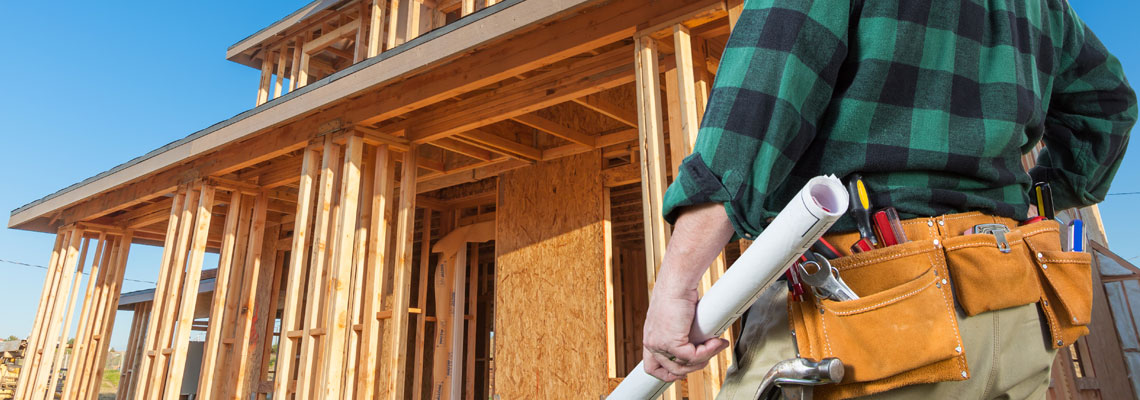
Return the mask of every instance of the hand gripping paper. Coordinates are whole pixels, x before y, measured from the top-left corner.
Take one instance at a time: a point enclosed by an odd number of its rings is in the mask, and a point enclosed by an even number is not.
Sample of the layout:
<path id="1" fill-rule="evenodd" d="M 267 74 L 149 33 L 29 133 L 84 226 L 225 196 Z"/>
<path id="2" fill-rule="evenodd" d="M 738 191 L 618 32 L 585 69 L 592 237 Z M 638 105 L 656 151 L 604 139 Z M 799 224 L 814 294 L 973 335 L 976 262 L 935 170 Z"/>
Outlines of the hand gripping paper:
<path id="1" fill-rule="evenodd" d="M 849 195 L 840 180 L 833 176 L 819 176 L 810 180 L 786 206 L 754 242 L 712 287 L 698 303 L 689 338 L 695 343 L 702 343 L 710 338 L 719 336 L 748 309 L 764 290 L 774 283 L 794 261 L 825 233 L 849 207 Z M 644 366 L 640 362 L 609 396 L 610 400 L 647 399 L 657 398 L 670 384 L 645 373 Z"/>

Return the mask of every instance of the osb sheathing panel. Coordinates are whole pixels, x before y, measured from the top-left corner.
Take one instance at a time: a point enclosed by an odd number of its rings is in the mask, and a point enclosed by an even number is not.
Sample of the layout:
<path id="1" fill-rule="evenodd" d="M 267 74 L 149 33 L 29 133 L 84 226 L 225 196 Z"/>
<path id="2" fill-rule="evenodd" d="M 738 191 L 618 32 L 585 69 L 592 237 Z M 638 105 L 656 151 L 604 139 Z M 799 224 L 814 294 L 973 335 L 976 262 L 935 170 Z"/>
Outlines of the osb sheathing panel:
<path id="1" fill-rule="evenodd" d="M 606 393 L 606 339 L 603 252 L 601 159 L 599 152 L 594 151 L 508 172 L 500 176 L 496 234 L 495 339 L 495 389 L 502 399 L 576 398 L 596 398 Z"/>

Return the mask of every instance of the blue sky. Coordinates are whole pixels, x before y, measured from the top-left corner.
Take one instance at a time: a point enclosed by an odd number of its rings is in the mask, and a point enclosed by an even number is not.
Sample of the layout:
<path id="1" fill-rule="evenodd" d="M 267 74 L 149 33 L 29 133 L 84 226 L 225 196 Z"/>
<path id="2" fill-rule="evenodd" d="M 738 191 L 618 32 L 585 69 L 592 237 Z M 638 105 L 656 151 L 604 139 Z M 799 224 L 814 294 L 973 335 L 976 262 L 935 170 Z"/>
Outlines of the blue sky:
<path id="1" fill-rule="evenodd" d="M 0 61 L 0 144 L 0 183 L 0 210 L 6 215 L 11 210 L 248 109 L 254 105 L 259 71 L 224 60 L 225 48 L 310 2 L 306 0 L 250 1 L 211 1 L 195 2 L 66 2 L 47 7 L 37 2 L 0 1 L 0 34 L 7 38 Z M 1134 0 L 1074 1 L 1074 7 L 1124 65 L 1133 82 L 1140 82 L 1140 42 L 1135 40 L 1135 17 L 1140 14 L 1140 4 Z M 5 290 L 0 315 L 0 339 L 9 335 L 26 336 L 30 330 L 45 270 L 0 262 L 0 286 Z M 1111 195 L 1101 206 L 1112 249 L 1135 263 L 1140 258 L 1140 212 L 1135 207 L 1140 195 Z M 40 265 L 48 264 L 54 236 L 0 228 L 0 259 Z M 129 279 L 155 281 L 161 249 L 134 245 L 126 273 Z M 1140 152 L 1133 150 L 1128 154 L 1112 188 L 1111 193 L 1140 192 Z M 119 313 L 111 345 L 121 350 L 125 345 L 130 313 Z M 152 288 L 153 284 L 125 281 L 124 291 Z"/>

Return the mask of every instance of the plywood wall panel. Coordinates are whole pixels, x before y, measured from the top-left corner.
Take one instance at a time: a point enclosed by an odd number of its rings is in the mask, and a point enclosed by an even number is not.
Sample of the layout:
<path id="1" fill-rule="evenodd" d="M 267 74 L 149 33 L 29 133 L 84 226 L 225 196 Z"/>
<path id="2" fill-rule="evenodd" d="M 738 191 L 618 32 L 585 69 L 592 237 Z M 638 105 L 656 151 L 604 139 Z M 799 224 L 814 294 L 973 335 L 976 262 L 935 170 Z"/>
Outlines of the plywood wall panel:
<path id="1" fill-rule="evenodd" d="M 496 235 L 495 388 L 502 399 L 569 398 L 596 398 L 606 393 L 606 327 L 603 215 L 600 153 L 595 151 L 508 172 L 500 177 Z"/>

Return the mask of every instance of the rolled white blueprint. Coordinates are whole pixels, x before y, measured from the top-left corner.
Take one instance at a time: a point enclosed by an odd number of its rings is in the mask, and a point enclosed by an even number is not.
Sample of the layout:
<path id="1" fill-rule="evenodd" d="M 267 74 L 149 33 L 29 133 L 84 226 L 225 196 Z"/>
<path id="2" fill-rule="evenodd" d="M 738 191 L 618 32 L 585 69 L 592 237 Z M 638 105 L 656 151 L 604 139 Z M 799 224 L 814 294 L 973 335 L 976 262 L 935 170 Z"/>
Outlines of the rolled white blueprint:
<path id="1" fill-rule="evenodd" d="M 753 243 L 699 301 L 690 334 L 692 343 L 701 343 L 711 338 L 719 336 L 749 308 L 764 290 L 774 283 L 795 260 L 823 235 L 849 207 L 848 193 L 841 181 L 833 175 L 812 178 L 785 207 Z M 613 400 L 640 399 L 656 399 L 670 385 L 645 372 L 640 362 L 607 398 Z"/>

